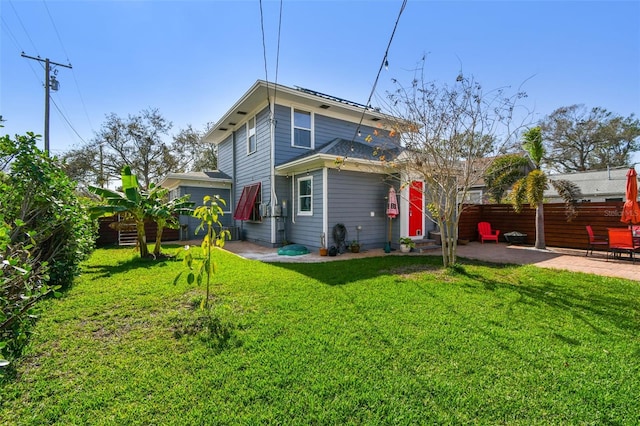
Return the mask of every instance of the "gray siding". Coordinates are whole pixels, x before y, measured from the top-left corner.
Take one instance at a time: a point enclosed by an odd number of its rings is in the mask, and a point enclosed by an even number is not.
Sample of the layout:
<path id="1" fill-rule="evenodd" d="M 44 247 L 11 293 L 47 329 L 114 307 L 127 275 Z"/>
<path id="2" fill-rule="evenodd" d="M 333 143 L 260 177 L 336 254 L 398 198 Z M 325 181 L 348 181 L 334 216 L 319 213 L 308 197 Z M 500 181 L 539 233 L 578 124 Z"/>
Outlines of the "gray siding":
<path id="1" fill-rule="evenodd" d="M 233 161 L 233 135 L 231 135 L 218 145 L 217 154 L 218 155 L 217 162 L 219 171 L 223 172 L 232 177 L 234 176 Z"/>
<path id="2" fill-rule="evenodd" d="M 232 216 L 229 211 L 230 207 L 228 201 L 230 196 L 231 190 L 226 188 L 208 188 L 188 186 L 181 186 L 178 188 L 180 197 L 187 194 L 191 194 L 190 201 L 195 203 L 194 208 L 202 205 L 204 196 L 209 195 L 211 196 L 218 195 L 227 202 L 227 206 L 223 207 L 225 214 L 219 218 L 221 223 L 226 227 L 232 226 L 233 224 Z M 191 239 L 202 239 L 205 231 L 201 231 L 197 234 L 195 233 L 196 229 L 200 224 L 200 220 L 190 216 L 181 215 L 179 219 L 180 225 L 187 225 L 186 235 L 181 235 L 182 238 Z"/>
<path id="3" fill-rule="evenodd" d="M 236 143 L 234 152 L 236 160 L 234 183 L 234 202 L 232 210 L 234 211 L 243 189 L 246 185 L 261 182 L 261 199 L 264 204 L 269 203 L 271 190 L 270 179 L 271 174 L 269 110 L 266 108 L 257 114 L 256 118 L 257 151 L 247 154 L 246 126 L 242 125 L 235 132 Z M 235 226 L 241 227 L 247 240 L 266 245 L 271 245 L 271 220 L 265 217 L 262 222 L 236 221 Z"/>
<path id="4" fill-rule="evenodd" d="M 291 236 L 291 216 L 292 212 L 291 207 L 291 183 L 292 179 L 288 177 L 276 176 L 275 181 L 275 186 L 278 205 L 282 206 L 283 202 L 287 205 L 286 213 L 285 211 L 282 212 L 283 216 L 276 219 L 276 245 L 281 245 L 285 241 L 292 241 Z"/>
<path id="5" fill-rule="evenodd" d="M 315 249 L 319 248 L 323 222 L 323 207 L 322 203 L 323 195 L 323 183 L 322 170 L 316 170 L 308 174 L 313 177 L 312 196 L 312 207 L 313 215 L 309 216 L 298 214 L 299 207 L 298 196 L 297 183 L 299 179 L 307 177 L 307 175 L 300 175 L 290 180 L 295 189 L 295 205 L 288 208 L 291 218 L 288 229 L 288 240 L 298 244 L 302 244 L 306 246 L 310 249 Z"/>
<path id="6" fill-rule="evenodd" d="M 329 236 L 327 246 L 333 245 L 332 231 L 334 226 L 339 223 L 345 224 L 348 234 L 348 243 L 357 238 L 357 225 L 363 228 L 359 234 L 359 240 L 362 245 L 362 249 L 375 248 L 382 248 L 388 238 L 388 220 L 386 216 L 388 185 L 384 182 L 385 176 L 371 173 L 367 174 L 347 171 L 339 171 L 329 168 L 328 175 L 329 196 L 328 200 L 329 208 L 328 224 Z"/>
<path id="7" fill-rule="evenodd" d="M 355 140 L 365 142 L 366 135 L 372 135 L 375 129 L 364 125 L 360 126 L 361 136 L 356 136 L 357 123 L 350 122 L 333 118 L 314 112 L 314 148 L 318 148 L 334 139 L 339 138 L 350 140 L 356 135 Z M 276 166 L 287 162 L 293 159 L 310 152 L 308 149 L 291 146 L 291 108 L 286 106 L 276 105 L 276 130 L 275 134 L 276 142 Z"/>

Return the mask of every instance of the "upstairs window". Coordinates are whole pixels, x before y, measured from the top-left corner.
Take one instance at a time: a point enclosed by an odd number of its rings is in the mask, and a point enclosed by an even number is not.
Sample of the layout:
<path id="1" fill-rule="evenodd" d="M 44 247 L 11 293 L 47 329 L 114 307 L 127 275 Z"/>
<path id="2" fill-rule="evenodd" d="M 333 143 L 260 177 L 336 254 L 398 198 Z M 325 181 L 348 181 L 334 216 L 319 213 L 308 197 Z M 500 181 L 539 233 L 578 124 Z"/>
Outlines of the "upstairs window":
<path id="1" fill-rule="evenodd" d="M 295 147 L 299 147 L 311 149 L 313 148 L 312 126 L 313 122 L 313 118 L 312 113 L 296 109 L 292 109 L 293 118 L 292 119 L 292 145 Z"/>
<path id="2" fill-rule="evenodd" d="M 247 153 L 250 154 L 257 150 L 257 146 L 256 123 L 256 118 L 254 115 L 247 123 Z"/>
<path id="3" fill-rule="evenodd" d="M 307 177 L 301 178 L 298 181 L 298 207 L 299 205 L 298 214 L 301 215 L 312 215 L 313 187 L 313 180 L 311 176 Z"/>

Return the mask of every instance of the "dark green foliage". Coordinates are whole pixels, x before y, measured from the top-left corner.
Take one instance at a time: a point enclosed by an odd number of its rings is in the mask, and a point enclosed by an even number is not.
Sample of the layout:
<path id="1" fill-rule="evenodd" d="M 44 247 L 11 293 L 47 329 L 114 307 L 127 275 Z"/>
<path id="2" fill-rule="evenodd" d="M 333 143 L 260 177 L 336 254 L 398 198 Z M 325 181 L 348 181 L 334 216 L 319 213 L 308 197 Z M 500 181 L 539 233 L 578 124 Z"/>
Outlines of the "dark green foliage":
<path id="1" fill-rule="evenodd" d="M 508 154 L 495 159 L 485 173 L 484 180 L 493 201 L 498 203 L 502 202 L 504 195 L 513 185 L 516 182 L 527 174 L 529 165 L 528 158 L 520 154 Z"/>
<path id="2" fill-rule="evenodd" d="M 92 250 L 95 239 L 95 228 L 82 204 L 74 193 L 75 185 L 64 173 L 56 159 L 49 158 L 36 147 L 36 137 L 32 132 L 24 136 L 16 136 L 15 141 L 8 136 L 0 137 L 0 258 L 2 265 L 0 272 L 0 308 L 0 339 L 3 355 L 10 357 L 16 354 L 25 341 L 28 326 L 35 313 L 34 309 L 37 301 L 55 289 L 69 287 L 78 271 L 80 262 L 85 259 Z"/>

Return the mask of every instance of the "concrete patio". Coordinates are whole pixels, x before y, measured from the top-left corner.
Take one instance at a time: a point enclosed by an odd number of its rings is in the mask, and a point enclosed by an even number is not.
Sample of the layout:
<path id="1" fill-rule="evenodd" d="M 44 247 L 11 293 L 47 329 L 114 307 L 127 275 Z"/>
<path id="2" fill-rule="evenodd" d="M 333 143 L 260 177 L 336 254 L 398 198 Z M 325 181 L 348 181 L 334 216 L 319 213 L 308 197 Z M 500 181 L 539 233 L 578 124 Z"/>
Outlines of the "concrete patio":
<path id="1" fill-rule="evenodd" d="M 472 242 L 466 245 L 458 245 L 458 256 L 466 258 L 498 263 L 511 264 L 531 264 L 540 267 L 590 273 L 605 276 L 625 278 L 633 280 L 640 280 L 640 259 L 634 263 L 628 260 L 614 259 L 607 260 L 606 252 L 598 251 L 586 258 L 584 250 L 565 249 L 552 247 L 545 250 L 538 250 L 530 246 L 509 245 L 505 243 L 496 244 L 492 242 L 488 243 Z M 325 262 L 379 256 L 441 256 L 440 248 L 436 248 L 423 253 L 413 253 L 403 254 L 396 250 L 386 254 L 382 248 L 365 248 L 359 253 L 352 253 L 348 252 L 333 257 L 329 256 L 320 256 L 318 252 L 295 256 L 278 255 L 278 248 L 266 248 L 246 241 L 230 241 L 225 244 L 225 249 L 245 258 L 259 260 L 265 262 Z"/>

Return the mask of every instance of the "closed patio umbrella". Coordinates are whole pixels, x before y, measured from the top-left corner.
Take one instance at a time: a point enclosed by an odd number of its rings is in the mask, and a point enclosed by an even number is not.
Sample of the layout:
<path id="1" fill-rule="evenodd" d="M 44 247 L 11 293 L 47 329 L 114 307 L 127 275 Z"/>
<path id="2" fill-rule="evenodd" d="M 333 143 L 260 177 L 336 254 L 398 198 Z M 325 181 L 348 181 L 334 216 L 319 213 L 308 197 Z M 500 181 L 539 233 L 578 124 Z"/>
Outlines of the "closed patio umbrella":
<path id="1" fill-rule="evenodd" d="M 384 249 L 387 254 L 391 251 L 392 218 L 396 218 L 399 213 L 397 196 L 394 187 L 389 188 L 388 200 L 388 204 L 386 213 L 389 219 L 388 238 L 388 242 Z"/>
<path id="2" fill-rule="evenodd" d="M 638 196 L 637 175 L 635 168 L 630 168 L 626 175 L 627 176 L 626 187 L 626 200 L 622 210 L 621 221 L 622 222 L 630 224 L 640 224 L 640 207 L 637 200 Z"/>

